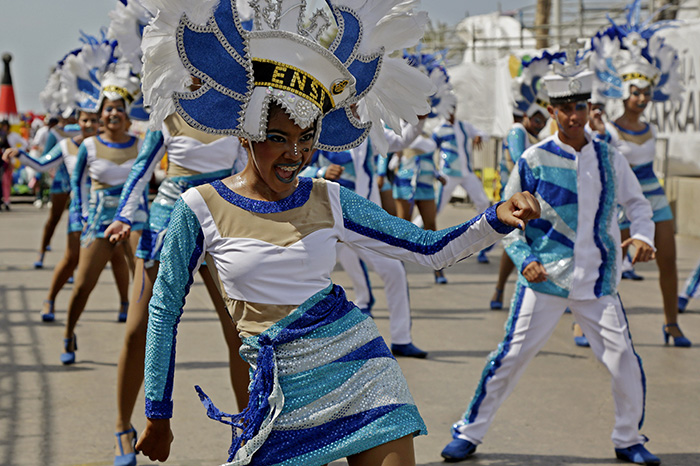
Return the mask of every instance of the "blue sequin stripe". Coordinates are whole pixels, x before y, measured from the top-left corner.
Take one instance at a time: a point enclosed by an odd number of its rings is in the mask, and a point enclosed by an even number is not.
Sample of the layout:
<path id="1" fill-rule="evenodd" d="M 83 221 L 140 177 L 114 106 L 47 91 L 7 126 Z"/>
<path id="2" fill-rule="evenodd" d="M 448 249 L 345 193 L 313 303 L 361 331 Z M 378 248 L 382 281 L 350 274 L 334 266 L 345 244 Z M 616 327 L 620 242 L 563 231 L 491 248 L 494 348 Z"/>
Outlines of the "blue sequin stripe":
<path id="1" fill-rule="evenodd" d="M 686 293 L 689 298 L 693 298 L 697 292 L 700 284 L 700 263 L 695 268 L 691 277 L 688 281 L 686 288 Z"/>
<path id="2" fill-rule="evenodd" d="M 173 386 L 177 329 L 182 315 L 186 297 L 193 282 L 194 272 L 203 253 L 203 233 L 196 215 L 182 199 L 177 199 L 170 222 L 171 231 L 175 234 L 167 235 L 163 248 L 162 257 L 168 257 L 167 261 L 162 261 L 149 306 L 149 316 L 146 358 L 146 417 L 151 418 L 172 418 L 172 392 Z M 164 366 L 167 359 L 167 373 L 163 375 Z"/>
<path id="3" fill-rule="evenodd" d="M 218 180 L 211 183 L 211 185 L 221 197 L 230 203 L 251 212 L 260 213 L 275 213 L 287 211 L 304 205 L 309 198 L 313 184 L 312 178 L 298 177 L 299 183 L 295 191 L 289 196 L 279 201 L 264 201 L 249 199 L 234 192 Z"/>
<path id="4" fill-rule="evenodd" d="M 75 166 L 70 181 L 72 193 L 73 193 L 69 210 L 71 211 L 75 211 L 75 215 L 79 215 L 82 219 L 83 215 L 82 207 L 85 201 L 82 198 L 82 191 L 80 185 L 84 176 L 87 165 L 87 149 L 84 143 L 80 145 Z"/>
<path id="5" fill-rule="evenodd" d="M 449 228 L 437 231 L 424 230 L 405 220 L 388 215 L 381 207 L 341 187 L 340 192 L 340 200 L 343 211 L 344 225 L 346 229 L 354 232 L 412 252 L 430 256 L 440 251 L 448 244 L 460 236 L 482 217 L 486 214 L 488 223 L 498 232 L 505 234 L 514 229 L 502 223 L 498 220 L 496 212 L 497 205 L 492 206 L 482 213 L 465 223 Z M 366 220 L 367 225 L 359 223 L 359 219 Z M 382 221 L 372 221 L 379 219 Z"/>
<path id="6" fill-rule="evenodd" d="M 131 225 L 131 221 L 122 216 L 121 213 L 126 203 L 131 196 L 135 185 L 141 180 L 152 164 L 154 159 L 164 144 L 164 139 L 161 131 L 153 131 L 149 130 L 145 137 L 136 160 L 124 185 L 124 188 L 121 194 L 120 201 L 116 212 L 115 219 Z"/>
<path id="7" fill-rule="evenodd" d="M 504 339 L 499 345 L 497 350 L 492 352 L 482 373 L 482 375 L 474 396 L 468 408 L 463 417 L 468 423 L 472 423 L 477 418 L 480 406 L 484 399 L 487 393 L 486 386 L 490 380 L 495 374 L 500 367 L 503 360 L 509 351 L 516 325 L 520 312 L 527 287 L 520 283 L 516 285 L 515 296 L 510 315 L 506 326 L 506 330 Z"/>
<path id="8" fill-rule="evenodd" d="M 638 354 L 635 349 L 630 330 L 629 321 L 628 321 L 625 309 L 619 294 L 618 293 L 617 297 L 619 301 L 621 310 L 627 327 L 627 333 L 630 340 L 630 344 L 632 348 L 634 354 L 637 359 L 639 365 L 641 376 L 641 381 L 643 389 L 643 406 L 642 415 L 639 421 L 638 425 L 638 429 L 642 429 L 645 417 L 646 401 L 647 387 L 645 374 L 641 357 Z"/>
<path id="9" fill-rule="evenodd" d="M 601 192 L 598 209 L 596 213 L 594 228 L 594 241 L 601 254 L 601 264 L 599 268 L 599 275 L 594 287 L 594 292 L 597 298 L 612 293 L 615 281 L 616 265 L 616 244 L 609 232 L 613 219 L 615 203 L 615 173 L 609 155 L 608 145 L 594 140 L 594 147 L 598 160 L 598 166 L 601 182 Z"/>

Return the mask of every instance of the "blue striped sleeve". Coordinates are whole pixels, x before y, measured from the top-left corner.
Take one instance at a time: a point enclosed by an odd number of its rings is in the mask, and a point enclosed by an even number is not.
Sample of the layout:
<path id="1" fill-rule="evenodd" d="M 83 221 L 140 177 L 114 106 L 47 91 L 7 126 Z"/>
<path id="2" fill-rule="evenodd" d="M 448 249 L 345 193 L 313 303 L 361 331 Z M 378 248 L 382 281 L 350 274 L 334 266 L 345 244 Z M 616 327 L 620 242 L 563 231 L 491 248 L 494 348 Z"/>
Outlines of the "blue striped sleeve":
<path id="1" fill-rule="evenodd" d="M 149 130 L 146 134 L 138 155 L 130 172 L 121 194 L 119 205 L 114 219 L 125 223 L 131 225 L 134 213 L 138 210 L 142 196 L 154 171 L 155 167 L 161 160 L 165 152 L 164 143 L 164 139 L 161 131 L 153 131 Z"/>
<path id="2" fill-rule="evenodd" d="M 24 165 L 28 166 L 37 171 L 41 172 L 45 172 L 60 165 L 63 161 L 63 152 L 60 144 L 55 144 L 51 150 L 45 151 L 43 155 L 37 158 L 33 157 L 30 153 L 20 150 L 19 161 Z"/>
<path id="3" fill-rule="evenodd" d="M 85 222 L 87 219 L 88 201 L 87 197 L 89 192 L 87 186 L 87 160 L 88 156 L 87 149 L 84 143 L 79 146 L 76 164 L 70 178 L 71 189 L 73 194 L 70 205 L 70 209 L 71 218 L 82 218 Z"/>
<path id="4" fill-rule="evenodd" d="M 175 352 L 177 329 L 183 310 L 185 299 L 193 282 L 193 278 L 201 263 L 204 255 L 204 241 L 202 228 L 195 214 L 181 197 L 175 204 L 161 254 L 161 262 L 149 307 L 149 317 L 147 335 L 145 365 L 145 382 L 146 416 L 150 419 L 171 418 L 173 409 L 172 394 L 174 375 Z"/>

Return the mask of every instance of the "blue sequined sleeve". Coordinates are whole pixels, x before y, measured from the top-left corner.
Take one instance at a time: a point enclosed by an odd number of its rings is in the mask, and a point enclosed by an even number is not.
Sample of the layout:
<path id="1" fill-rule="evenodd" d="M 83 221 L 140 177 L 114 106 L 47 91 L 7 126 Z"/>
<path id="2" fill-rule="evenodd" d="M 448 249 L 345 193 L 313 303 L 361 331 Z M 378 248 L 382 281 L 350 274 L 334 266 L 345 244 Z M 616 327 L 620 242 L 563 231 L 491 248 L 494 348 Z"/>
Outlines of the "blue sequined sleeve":
<path id="1" fill-rule="evenodd" d="M 147 335 L 145 365 L 145 382 L 146 416 L 151 419 L 172 418 L 172 393 L 174 374 L 175 352 L 177 329 L 183 310 L 185 299 L 193 282 L 193 278 L 204 257 L 203 233 L 198 219 L 183 199 L 179 199 L 174 207 L 161 255 L 161 262 L 149 307 L 149 315 Z"/>
<path id="2" fill-rule="evenodd" d="M 524 232 L 518 230 L 506 236 L 503 240 L 503 244 L 508 255 L 511 259 L 518 271 L 522 272 L 525 267 L 532 262 L 537 262 L 540 260 L 533 254 Z M 510 176 L 504 191 L 504 198 L 507 199 L 517 192 L 526 191 L 536 195 L 536 184 L 531 170 L 525 158 L 520 158 Z"/>
<path id="3" fill-rule="evenodd" d="M 154 171 L 155 167 L 161 160 L 165 152 L 164 143 L 164 139 L 161 131 L 153 131 L 149 130 L 146 134 L 138 155 L 126 181 L 121 193 L 120 202 L 114 219 L 125 223 L 131 225 L 133 220 L 133 216 L 141 203 L 143 193 Z"/>
<path id="4" fill-rule="evenodd" d="M 71 190 L 73 194 L 71 198 L 70 209 L 71 218 L 82 218 L 84 222 L 87 221 L 89 202 L 89 191 L 87 183 L 87 163 L 88 155 L 86 146 L 81 144 L 78 151 L 76 164 L 70 178 Z"/>
<path id="5" fill-rule="evenodd" d="M 340 187 L 340 200 L 343 218 L 344 234 L 343 240 L 352 247 L 374 251 L 386 256 L 402 260 L 406 260 L 437 269 L 451 265 L 490 245 L 514 229 L 499 221 L 496 214 L 496 204 L 469 221 L 453 227 L 437 231 L 425 230 L 409 222 L 390 215 L 379 206 L 347 189 Z"/>
<path id="6" fill-rule="evenodd" d="M 520 128 L 514 128 L 507 134 L 507 141 L 508 151 L 510 155 L 511 161 L 515 166 L 525 150 L 525 146 L 527 138 L 527 136 L 524 131 Z"/>
<path id="7" fill-rule="evenodd" d="M 60 144 L 56 144 L 48 151 L 38 158 L 33 157 L 32 155 L 24 151 L 20 151 L 19 159 L 21 164 L 28 166 L 37 171 L 41 172 L 45 172 L 60 165 L 63 161 L 63 152 Z"/>

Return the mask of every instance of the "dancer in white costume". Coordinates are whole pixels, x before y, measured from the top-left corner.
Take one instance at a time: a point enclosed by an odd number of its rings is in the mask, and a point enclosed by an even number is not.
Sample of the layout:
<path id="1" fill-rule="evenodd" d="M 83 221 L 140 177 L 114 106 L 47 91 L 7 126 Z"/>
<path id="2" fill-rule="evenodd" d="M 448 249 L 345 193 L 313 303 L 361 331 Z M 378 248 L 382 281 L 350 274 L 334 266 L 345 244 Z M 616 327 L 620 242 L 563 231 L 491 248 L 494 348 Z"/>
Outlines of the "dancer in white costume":
<path id="1" fill-rule="evenodd" d="M 569 308 L 587 335 L 594 353 L 610 372 L 615 409 L 615 424 L 612 436 L 616 456 L 624 461 L 657 465 L 661 461 L 642 446 L 647 439 L 639 433 L 644 417 L 645 379 L 639 356 L 635 353 L 625 313 L 616 289 L 620 279 L 621 248 L 617 214 L 618 203 L 623 205 L 632 220 L 632 237 L 622 245 L 635 245 L 635 261 L 647 261 L 654 257 L 652 214 L 632 171 L 622 155 L 602 140 L 591 139 L 585 132 L 593 74 L 572 58 L 566 65 L 553 68 L 561 75 L 544 77 L 550 101 L 549 115 L 557 121 L 558 133 L 525 151 L 511 175 L 505 191 L 506 196 L 522 189 L 533 193 L 543 207 L 542 218 L 530 222 L 523 232 L 515 232 L 504 239 L 508 253 L 520 271 L 518 286 L 512 304 L 504 340 L 490 356 L 465 417 L 453 426 L 453 440 L 442 450 L 442 456 L 450 461 L 462 460 L 473 454 L 483 439 L 498 409 L 515 387 L 527 366 L 549 339 L 565 309 Z"/>
<path id="2" fill-rule="evenodd" d="M 664 27 L 674 26 L 673 22 L 640 22 L 641 1 L 635 0 L 628 8 L 627 23 L 620 26 L 611 21 L 612 25 L 606 30 L 598 33 L 592 40 L 597 91 L 606 98 L 623 100 L 624 112 L 609 128 L 611 144 L 623 154 L 631 166 L 654 213 L 653 219 L 656 225 L 655 239 L 658 249 L 656 256 L 664 315 L 662 334 L 666 345 L 671 337 L 674 347 L 691 347 L 691 341 L 683 334 L 678 323 L 678 279 L 673 215 L 667 197 L 652 167 L 656 152 L 656 128 L 643 120 L 643 113 L 650 102 L 679 101 L 682 88 L 680 72 L 680 62 L 675 48 L 665 43 L 663 38 L 654 33 Z M 623 239 L 629 237 L 629 216 L 622 216 L 619 221 Z"/>

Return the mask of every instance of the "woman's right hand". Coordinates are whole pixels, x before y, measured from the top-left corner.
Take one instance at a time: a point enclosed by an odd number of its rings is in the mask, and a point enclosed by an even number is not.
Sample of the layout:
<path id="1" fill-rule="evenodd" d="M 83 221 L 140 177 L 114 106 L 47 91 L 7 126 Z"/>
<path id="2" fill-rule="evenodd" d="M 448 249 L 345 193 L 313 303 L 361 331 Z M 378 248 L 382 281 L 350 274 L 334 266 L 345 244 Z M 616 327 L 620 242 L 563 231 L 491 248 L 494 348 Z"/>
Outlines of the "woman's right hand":
<path id="1" fill-rule="evenodd" d="M 19 154 L 19 150 L 16 148 L 7 148 L 2 155 L 2 160 L 7 163 L 11 162 L 12 157 L 17 157 Z"/>
<path id="2" fill-rule="evenodd" d="M 170 446 L 174 438 L 170 425 L 170 419 L 147 419 L 147 424 L 136 445 L 136 451 L 141 452 L 151 460 L 156 461 L 165 461 L 169 456 L 170 450 Z"/>
<path id="3" fill-rule="evenodd" d="M 131 226 L 123 222 L 119 221 L 115 221 L 109 225 L 105 231 L 104 236 L 109 239 L 110 243 L 116 243 L 123 240 L 128 239 L 131 230 Z"/>

